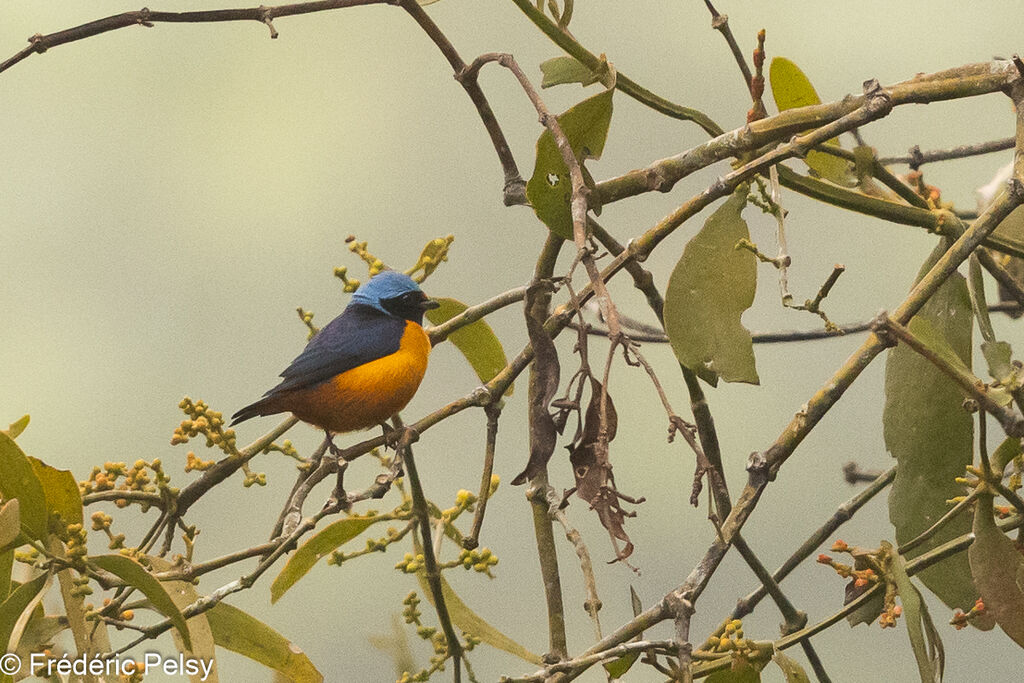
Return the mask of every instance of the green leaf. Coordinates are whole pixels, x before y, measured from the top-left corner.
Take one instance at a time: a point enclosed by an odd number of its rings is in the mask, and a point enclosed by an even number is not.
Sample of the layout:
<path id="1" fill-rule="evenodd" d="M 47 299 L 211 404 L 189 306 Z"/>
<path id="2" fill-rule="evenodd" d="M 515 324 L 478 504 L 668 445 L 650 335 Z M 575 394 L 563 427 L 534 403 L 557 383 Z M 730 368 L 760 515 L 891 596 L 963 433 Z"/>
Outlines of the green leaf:
<path id="1" fill-rule="evenodd" d="M 186 619 L 192 643 L 188 648 L 177 631 L 172 632 L 178 651 L 207 663 L 211 667 L 207 675 L 199 674 L 193 677 L 193 682 L 201 680 L 205 683 L 218 683 L 219 675 L 217 670 L 215 640 L 206 613 L 204 612 Z M 201 597 L 194 584 L 188 581 L 167 581 L 162 583 L 177 608 L 181 610 L 198 601 Z M 160 557 L 146 556 L 154 571 L 159 572 L 171 571 L 175 568 L 173 564 Z"/>
<path id="2" fill-rule="evenodd" d="M 882 542 L 881 547 L 887 550 L 890 560 L 889 570 L 897 588 L 903 610 L 903 616 L 919 670 L 922 683 L 936 683 L 942 680 L 944 665 L 944 648 L 922 597 L 907 575 L 903 558 L 886 542 Z"/>
<path id="3" fill-rule="evenodd" d="M 502 345 L 487 322 L 482 318 L 451 333 L 448 338 L 464 356 L 483 383 L 490 382 L 507 364 L 507 359 Z M 438 308 L 426 311 L 426 316 L 433 325 L 439 325 L 464 312 L 468 307 L 460 301 L 450 298 L 433 298 L 440 304 Z M 505 395 L 512 395 L 511 384 Z"/>
<path id="4" fill-rule="evenodd" d="M 15 439 L 23 432 L 30 422 L 30 415 L 26 414 L 16 421 L 10 424 L 7 430 L 0 430 L 7 434 L 11 439 Z"/>
<path id="5" fill-rule="evenodd" d="M 989 240 L 996 248 L 1003 247 L 1010 253 L 1019 253 L 1024 250 L 1024 207 L 1018 207 L 1011 212 L 997 227 L 994 232 L 990 235 Z M 1001 192 L 994 201 L 1001 199 L 1005 190 L 1001 190 Z"/>
<path id="6" fill-rule="evenodd" d="M 786 679 L 786 683 L 809 683 L 809 677 L 797 661 L 789 657 L 779 650 L 777 650 L 772 658 L 782 671 Z"/>
<path id="7" fill-rule="evenodd" d="M 572 56 L 566 55 L 545 60 L 540 66 L 543 76 L 540 88 L 546 88 L 561 84 L 580 83 L 583 87 L 597 82 L 599 79 L 597 75 Z"/>
<path id="8" fill-rule="evenodd" d="M 0 650 L 7 652 L 14 651 L 18 643 L 12 641 L 12 635 L 20 635 L 32 611 L 41 599 L 49 583 L 52 574 L 46 572 L 19 586 L 0 604 Z"/>
<path id="9" fill-rule="evenodd" d="M 1024 648 L 1024 558 L 1010 539 L 996 526 L 993 515 L 993 495 L 980 493 L 975 511 L 973 527 L 975 540 L 968 550 L 971 571 L 984 603 L 986 613 L 992 616 L 1003 631 L 1020 646 Z"/>
<path id="10" fill-rule="evenodd" d="M 603 665 L 609 678 L 614 679 L 620 678 L 627 673 L 640 656 L 641 651 L 631 651 L 613 660 L 604 663 Z"/>
<path id="11" fill-rule="evenodd" d="M 963 373 L 973 374 L 959 353 L 952 348 L 945 335 L 937 329 L 929 318 L 918 315 L 911 319 L 908 329 L 929 349 L 951 366 Z"/>
<path id="12" fill-rule="evenodd" d="M 13 568 L 14 556 L 14 549 L 12 548 L 5 551 L 0 552 L 0 604 L 8 597 L 11 587 L 11 577 Z"/>
<path id="13" fill-rule="evenodd" d="M 1007 437 L 997 448 L 992 454 L 990 460 L 992 467 L 997 474 L 1002 474 L 1009 462 L 1022 453 L 1021 443 L 1019 438 Z"/>
<path id="14" fill-rule="evenodd" d="M 963 395 L 956 385 L 930 362 L 903 344 L 889 350 L 885 375 L 884 438 L 887 449 L 897 460 L 897 472 L 889 497 L 889 514 L 898 543 L 906 543 L 930 527 L 949 510 L 947 500 L 963 494 L 963 488 L 954 481 L 973 460 L 973 419 L 962 407 Z M 910 328 L 916 333 L 930 334 L 919 320 L 925 321 L 933 338 L 938 336 L 966 368 L 971 366 L 972 313 L 965 280 L 955 272 L 939 289 L 911 322 Z M 978 596 L 971 580 L 966 557 L 961 553 L 921 572 L 920 580 L 950 608 L 970 609 Z M 970 531 L 970 521 L 963 515 L 950 521 L 930 539 L 913 550 L 907 557 L 913 557 Z M 941 244 L 922 268 L 920 276 L 926 272 L 942 252 Z"/>
<path id="15" fill-rule="evenodd" d="M 867 602 L 852 611 L 846 618 L 851 628 L 860 624 L 871 624 L 877 619 L 884 609 L 884 597 L 881 592 L 876 595 L 868 599 Z"/>
<path id="16" fill-rule="evenodd" d="M 262 664 L 288 677 L 292 683 L 322 683 L 323 677 L 302 650 L 279 633 L 245 612 L 224 602 L 220 602 L 206 613 L 216 644 Z"/>
<path id="17" fill-rule="evenodd" d="M 17 651 L 23 662 L 30 658 L 32 652 L 41 652 L 45 647 L 49 646 L 57 635 L 67 629 L 68 625 L 66 617 L 62 616 L 39 614 L 41 610 L 34 608 L 22 634 Z M 217 683 L 215 682 L 208 679 L 208 683 Z M 42 607 L 40 603 L 37 607 Z"/>
<path id="18" fill-rule="evenodd" d="M 760 669 L 745 660 L 740 660 L 734 659 L 733 668 L 729 668 L 716 671 L 709 675 L 705 680 L 709 683 L 760 683 L 761 679 L 760 673 Z"/>
<path id="19" fill-rule="evenodd" d="M 543 661 L 541 657 L 533 653 L 491 625 L 466 605 L 454 591 L 442 575 L 440 579 L 443 597 L 453 625 L 492 646 L 536 665 L 542 665 Z M 417 574 L 417 578 L 424 593 L 433 606 L 434 597 L 424 573 L 421 569 Z"/>
<path id="20" fill-rule="evenodd" d="M 669 280 L 664 307 L 665 328 L 675 354 L 680 363 L 714 386 L 720 377 L 727 382 L 759 383 L 751 336 L 740 320 L 743 313 L 753 302 L 756 286 L 757 269 L 755 256 L 748 250 L 735 248 L 738 241 L 749 238 L 748 226 L 741 216 L 746 200 L 746 186 L 739 189 L 708 219 L 699 233 L 689 241 Z"/>
<path id="21" fill-rule="evenodd" d="M 993 379 L 997 380 L 1004 386 L 1012 386 L 1016 384 L 1016 370 L 1012 364 L 1012 349 L 1010 343 L 999 341 L 993 342 L 982 342 L 981 347 L 982 353 L 986 361 L 989 375 Z"/>
<path id="22" fill-rule="evenodd" d="M 29 461 L 37 478 L 40 482 L 43 488 L 48 513 L 60 517 L 65 524 L 81 524 L 83 520 L 83 510 L 80 490 L 76 479 L 70 471 L 57 469 L 46 464 L 34 457 L 28 456 Z"/>
<path id="23" fill-rule="evenodd" d="M 770 63 L 769 78 L 775 103 L 780 112 L 790 109 L 820 104 L 821 100 L 810 81 L 798 66 L 789 59 L 782 57 L 774 57 Z M 849 162 L 844 159 L 822 152 L 810 150 L 805 159 L 807 165 L 820 177 L 845 187 L 853 187 L 857 185 L 857 180 Z M 833 138 L 822 144 L 840 147 L 838 138 Z"/>
<path id="24" fill-rule="evenodd" d="M 627 653 L 616 659 L 603 664 L 609 677 L 613 679 L 621 678 L 630 669 L 640 656 L 641 651 L 635 651 Z M 630 599 L 634 617 L 639 616 L 642 611 L 642 604 L 639 596 L 631 584 L 630 589 Z M 630 642 L 638 641 L 642 638 L 643 632 L 637 634 Z"/>
<path id="25" fill-rule="evenodd" d="M 275 602 L 300 579 L 307 574 L 318 561 L 335 550 L 343 544 L 355 538 L 371 525 L 386 518 L 372 517 L 352 516 L 332 523 L 313 536 L 295 551 L 271 585 L 271 603 Z"/>
<path id="26" fill-rule="evenodd" d="M 18 499 L 7 500 L 0 509 L 0 548 L 6 548 L 15 541 L 21 532 L 20 507 Z"/>
<path id="27" fill-rule="evenodd" d="M 181 635 L 186 647 L 191 648 L 191 639 L 185 619 L 163 585 L 138 562 L 123 555 L 107 554 L 88 558 L 93 564 L 117 576 L 144 594 L 155 610 L 167 617 Z"/>
<path id="28" fill-rule="evenodd" d="M 538 139 L 535 169 L 526 187 L 526 194 L 536 214 L 555 234 L 568 240 L 574 239 L 570 206 L 572 188 L 569 173 L 550 131 L 545 129 Z M 603 151 L 613 110 L 612 101 L 614 90 L 605 90 L 579 103 L 557 117 L 562 130 L 569 142 L 574 155 L 581 165 L 588 159 L 599 159 Z"/>
<path id="29" fill-rule="evenodd" d="M 0 495 L 5 499 L 18 499 L 20 504 L 21 529 L 32 539 L 43 539 L 47 532 L 47 511 L 46 498 L 41 484 L 28 458 L 8 434 L 0 432 Z"/>

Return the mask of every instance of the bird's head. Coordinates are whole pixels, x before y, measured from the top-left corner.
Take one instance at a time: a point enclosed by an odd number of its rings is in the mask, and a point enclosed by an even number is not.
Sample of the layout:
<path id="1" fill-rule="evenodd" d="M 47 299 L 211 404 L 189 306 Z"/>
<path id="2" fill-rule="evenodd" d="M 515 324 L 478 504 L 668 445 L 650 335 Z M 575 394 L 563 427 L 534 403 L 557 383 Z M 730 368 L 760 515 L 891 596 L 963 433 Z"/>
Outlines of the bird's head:
<path id="1" fill-rule="evenodd" d="M 424 311 L 439 307 L 438 302 L 429 299 L 411 277 L 396 271 L 386 270 L 373 277 L 356 291 L 351 300 L 352 304 L 360 304 L 367 305 L 389 314 L 421 324 Z"/>

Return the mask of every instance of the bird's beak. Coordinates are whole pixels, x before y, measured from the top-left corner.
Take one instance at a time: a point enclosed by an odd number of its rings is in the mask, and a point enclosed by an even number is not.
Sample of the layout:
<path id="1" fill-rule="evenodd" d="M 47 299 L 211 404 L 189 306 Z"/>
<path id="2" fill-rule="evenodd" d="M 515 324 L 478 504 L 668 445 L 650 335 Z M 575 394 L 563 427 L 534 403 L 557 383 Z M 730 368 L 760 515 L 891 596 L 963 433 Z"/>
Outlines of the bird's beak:
<path id="1" fill-rule="evenodd" d="M 438 301 L 430 299 L 425 299 L 420 303 L 420 307 L 424 310 L 429 310 L 436 309 L 440 307 L 440 303 Z"/>

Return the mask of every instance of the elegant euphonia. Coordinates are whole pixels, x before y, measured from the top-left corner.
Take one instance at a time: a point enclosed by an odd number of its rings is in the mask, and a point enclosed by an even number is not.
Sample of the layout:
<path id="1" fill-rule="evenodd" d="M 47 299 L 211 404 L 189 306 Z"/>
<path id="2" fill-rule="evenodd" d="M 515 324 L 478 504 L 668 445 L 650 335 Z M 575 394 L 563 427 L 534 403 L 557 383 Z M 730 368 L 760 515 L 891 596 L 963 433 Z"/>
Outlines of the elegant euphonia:
<path id="1" fill-rule="evenodd" d="M 389 269 L 378 274 L 358 288 L 345 310 L 316 334 L 297 358 L 281 373 L 282 381 L 259 400 L 233 414 L 232 426 L 251 417 L 290 412 L 300 419 L 325 430 L 328 435 L 364 429 L 380 424 L 405 407 L 416 391 L 425 373 L 431 342 L 422 327 L 423 313 L 440 305 L 427 297 L 411 277 Z"/>

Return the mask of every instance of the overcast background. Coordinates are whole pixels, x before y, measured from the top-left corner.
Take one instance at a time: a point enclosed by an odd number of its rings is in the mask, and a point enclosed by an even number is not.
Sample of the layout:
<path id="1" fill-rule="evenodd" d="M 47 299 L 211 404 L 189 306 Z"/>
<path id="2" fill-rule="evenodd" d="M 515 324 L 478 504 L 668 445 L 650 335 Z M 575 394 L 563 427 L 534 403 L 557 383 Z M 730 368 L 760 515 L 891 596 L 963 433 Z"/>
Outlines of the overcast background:
<path id="1" fill-rule="evenodd" d="M 392 7 L 366 7 L 276 20 L 277 41 L 257 22 L 127 28 L 35 55 L 0 76 L 0 312 L 0 424 L 30 412 L 33 422 L 18 442 L 27 452 L 84 478 L 94 463 L 160 457 L 180 487 L 197 476 L 181 472 L 187 449 L 203 445 L 168 446 L 184 394 L 229 414 L 261 395 L 305 342 L 294 308 L 301 304 L 327 323 L 348 301 L 331 271 L 340 264 L 365 274 L 342 240 L 354 233 L 391 266 L 406 269 L 431 237 L 455 234 L 449 262 L 426 283 L 427 293 L 475 302 L 526 282 L 545 233 L 528 208 L 501 206 L 502 173 L 475 111 L 435 47 L 405 13 Z M 1019 4 L 987 2 L 984 11 L 953 2 L 720 3 L 747 54 L 764 26 L 769 56 L 786 55 L 803 68 L 826 102 L 857 91 L 868 77 L 885 83 L 1021 50 Z M 568 515 L 584 534 L 597 567 L 606 632 L 630 618 L 629 584 L 649 606 L 682 580 L 713 538 L 703 510 L 686 507 L 693 458 L 680 444 L 666 445 L 660 406 L 643 373 L 616 366 L 611 379 L 621 424 L 611 452 L 620 491 L 648 498 L 629 525 L 640 575 L 616 563 L 606 535 L 584 504 L 574 500 Z M 727 129 L 741 125 L 750 103 L 732 58 L 701 1 L 578 2 L 571 30 L 594 53 L 605 53 L 619 70 L 672 101 L 702 109 Z M 276 569 L 231 602 L 264 620 L 303 648 L 329 681 L 392 681 L 391 663 L 368 643 L 367 634 L 385 633 L 415 580 L 392 569 L 404 547 L 340 567 L 318 566 L 273 607 L 267 589 Z M 800 449 L 765 496 L 743 534 L 769 567 L 775 567 L 856 490 L 842 482 L 839 466 L 852 459 L 871 469 L 890 466 L 881 438 L 882 361 L 874 363 Z M 857 322 L 898 303 L 935 239 L 924 232 L 818 205 L 788 193 L 791 284 L 797 298 L 811 297 L 836 261 L 848 267 L 825 307 L 836 322 Z M 503 479 L 481 540 L 501 557 L 493 584 L 476 573 L 448 572 L 449 581 L 481 615 L 535 652 L 546 651 L 544 606 L 528 505 L 509 482 L 526 460 L 524 385 L 502 416 L 496 471 Z M 756 349 L 762 387 L 726 386 L 708 392 L 734 490 L 741 485 L 747 454 L 765 448 L 861 340 L 852 338 Z M 192 510 L 188 521 L 202 527 L 196 558 L 206 559 L 265 541 L 294 479 L 293 461 L 266 455 L 252 465 L 269 476 L 266 488 L 243 489 L 238 476 Z M 967 101 L 901 108 L 863 133 L 884 154 L 904 153 L 913 143 L 930 149 L 1005 137 L 1014 131 L 1010 101 L 996 94 Z M 540 61 L 561 54 L 510 2 L 443 1 L 426 8 L 467 60 L 485 51 L 511 52 L 538 83 Z M 695 125 L 664 118 L 618 93 L 605 157 L 588 168 L 600 180 L 685 150 L 707 138 Z M 813 640 L 834 681 L 918 680 L 903 623 L 896 630 L 838 625 Z M 417 449 L 428 495 L 446 508 L 460 488 L 477 489 L 484 436 L 484 415 L 469 410 L 427 432 Z M 953 631 L 946 608 L 928 599 L 947 650 L 947 680 L 1015 680 L 1021 653 L 1001 632 Z M 125 2 L 49 3 L 9 0 L 0 11 L 0 58 L 21 50 L 27 38 L 139 7 Z M 490 66 L 481 79 L 524 175 L 530 175 L 539 127 L 532 107 L 507 73 Z M 728 169 L 724 163 L 661 194 L 606 207 L 601 221 L 623 241 L 645 229 Z M 452 346 L 436 348 L 424 386 L 405 413 L 410 420 L 474 389 L 475 377 Z M 1009 153 L 925 167 L 927 179 L 960 207 L 974 207 L 974 190 L 1012 157 Z M 704 635 L 757 583 L 732 553 L 699 603 L 692 634 Z M 782 585 L 815 622 L 841 607 L 843 583 L 829 569 L 810 563 Z M 758 300 L 743 322 L 757 331 L 816 327 L 816 317 L 780 310 L 774 273 L 764 266 Z M 573 653 L 592 642 L 575 555 L 562 543 L 561 562 Z M 839 532 L 843 540 L 867 546 L 891 536 L 883 494 Z M 679 229 L 647 263 L 661 288 L 703 215 Z M 534 671 L 536 667 L 482 646 L 472 657 L 481 680 Z M 645 348 L 680 411 L 687 396 L 667 346 Z M 511 356 L 525 343 L 521 310 L 514 306 L 490 320 Z M 229 652 L 218 654 L 221 680 L 270 680 L 270 672 Z M 767 600 L 744 627 L 749 637 L 774 638 L 781 617 Z M 627 314 L 653 321 L 642 299 L 621 276 L 611 291 Z M 559 112 L 585 96 L 575 85 L 543 92 L 550 109 Z M 208 593 L 244 571 L 238 566 L 203 578 L 198 590 Z M 754 240 L 772 245 L 772 223 L 749 211 Z M 277 423 L 268 418 L 241 426 L 238 443 L 247 443 Z M 302 425 L 288 435 L 307 455 L 321 437 Z M 215 9 L 215 1 L 154 5 L 153 10 Z M 555 487 L 572 485 L 567 461 L 551 466 Z M 998 320 L 1004 338 L 1019 345 L 1020 329 Z M 349 485 L 374 475 L 368 463 L 355 467 Z M 132 529 L 125 512 L 115 512 L 117 526 Z M 627 680 L 658 680 L 639 669 Z M 169 639 L 149 648 L 171 654 Z M 430 650 L 415 643 L 421 666 Z M 782 680 L 770 666 L 765 680 Z"/>

